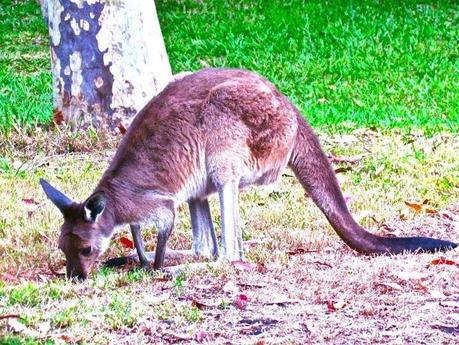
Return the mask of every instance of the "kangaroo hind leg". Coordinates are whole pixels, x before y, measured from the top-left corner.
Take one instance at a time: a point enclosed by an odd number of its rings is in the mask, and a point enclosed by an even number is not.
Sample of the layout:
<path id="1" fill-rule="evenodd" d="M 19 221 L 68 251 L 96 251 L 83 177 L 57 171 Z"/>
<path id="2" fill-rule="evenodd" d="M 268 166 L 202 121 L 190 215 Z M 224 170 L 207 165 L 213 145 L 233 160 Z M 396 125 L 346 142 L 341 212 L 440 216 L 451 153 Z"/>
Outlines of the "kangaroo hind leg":
<path id="1" fill-rule="evenodd" d="M 192 249 L 193 253 L 199 256 L 210 257 L 218 257 L 218 247 L 214 228 L 211 216 L 208 199 L 194 199 L 188 202 L 192 225 L 193 239 Z"/>
<path id="2" fill-rule="evenodd" d="M 242 243 L 242 235 L 239 218 L 238 199 L 239 181 L 229 181 L 217 187 L 219 196 L 222 228 L 222 245 L 223 257 L 231 261 L 238 260 L 243 260 L 244 257 Z"/>

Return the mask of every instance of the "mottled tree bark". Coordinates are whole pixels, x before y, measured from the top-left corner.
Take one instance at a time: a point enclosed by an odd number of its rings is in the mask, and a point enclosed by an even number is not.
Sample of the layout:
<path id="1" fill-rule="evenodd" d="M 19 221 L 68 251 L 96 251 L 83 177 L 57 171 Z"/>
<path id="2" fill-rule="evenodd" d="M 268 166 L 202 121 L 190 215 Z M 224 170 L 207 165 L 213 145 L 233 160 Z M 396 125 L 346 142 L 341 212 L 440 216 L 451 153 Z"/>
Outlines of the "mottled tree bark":
<path id="1" fill-rule="evenodd" d="M 171 71 L 159 25 L 154 0 L 44 0 L 42 8 L 46 13 L 45 17 L 49 26 L 54 93 L 54 114 L 75 127 L 92 125 L 97 127 L 106 126 L 114 130 L 121 122 L 125 128 L 139 110 L 172 79 Z"/>

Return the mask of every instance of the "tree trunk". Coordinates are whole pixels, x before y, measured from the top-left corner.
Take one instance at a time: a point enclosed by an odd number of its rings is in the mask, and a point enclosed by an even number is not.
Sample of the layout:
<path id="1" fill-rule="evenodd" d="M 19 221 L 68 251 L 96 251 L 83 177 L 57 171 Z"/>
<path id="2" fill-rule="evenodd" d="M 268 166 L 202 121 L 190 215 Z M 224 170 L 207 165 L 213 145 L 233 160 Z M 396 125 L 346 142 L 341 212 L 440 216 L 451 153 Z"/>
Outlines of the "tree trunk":
<path id="1" fill-rule="evenodd" d="M 54 94 L 54 117 L 63 119 L 73 127 L 90 125 L 114 129 L 121 123 L 125 128 L 135 115 L 152 97 L 163 89 L 172 78 L 171 71 L 153 0 L 44 0 L 42 7 L 49 26 Z"/>

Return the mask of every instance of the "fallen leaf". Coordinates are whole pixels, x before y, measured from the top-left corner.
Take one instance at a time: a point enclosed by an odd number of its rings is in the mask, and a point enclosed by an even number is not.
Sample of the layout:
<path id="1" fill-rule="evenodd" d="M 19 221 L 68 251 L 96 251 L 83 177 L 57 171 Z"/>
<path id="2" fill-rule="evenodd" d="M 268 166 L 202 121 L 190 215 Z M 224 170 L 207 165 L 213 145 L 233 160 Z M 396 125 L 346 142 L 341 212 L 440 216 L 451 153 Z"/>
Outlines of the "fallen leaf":
<path id="1" fill-rule="evenodd" d="M 133 249 L 135 247 L 133 242 L 127 238 L 125 237 L 120 237 L 118 240 L 119 243 L 124 247 L 129 249 Z"/>
<path id="2" fill-rule="evenodd" d="M 338 300 L 340 301 L 327 301 L 327 303 L 326 303 L 328 311 L 337 311 L 344 308 L 346 305 L 347 304 L 346 301 L 342 300 Z"/>
<path id="3" fill-rule="evenodd" d="M 231 265 L 235 268 L 239 270 L 243 270 L 247 271 L 252 270 L 256 270 L 258 265 L 244 261 L 238 260 L 240 261 L 231 261 Z"/>
<path id="4" fill-rule="evenodd" d="M 447 259 L 444 257 L 440 257 L 431 261 L 431 265 L 448 265 L 459 266 L 459 264 L 452 260 Z"/>
<path id="5" fill-rule="evenodd" d="M 61 125 L 64 121 L 64 116 L 62 111 L 57 109 L 53 109 L 53 122 L 57 125 Z"/>
<path id="6" fill-rule="evenodd" d="M 119 129 L 121 135 L 124 135 L 126 132 L 127 131 L 123 124 L 119 123 L 117 128 Z"/>
<path id="7" fill-rule="evenodd" d="M 439 212 L 437 210 L 430 208 L 426 208 L 425 211 L 427 214 L 438 214 Z"/>
<path id="8" fill-rule="evenodd" d="M 340 167 L 335 169 L 335 174 L 343 173 L 349 171 L 353 170 L 352 169 L 351 167 Z"/>
<path id="9" fill-rule="evenodd" d="M 204 310 L 206 309 L 218 307 L 219 303 L 212 303 L 205 301 L 192 300 L 192 305 L 196 307 L 200 310 Z"/>
<path id="10" fill-rule="evenodd" d="M 25 198 L 21 200 L 26 204 L 31 205 L 38 205 L 39 203 L 32 198 Z"/>
<path id="11" fill-rule="evenodd" d="M 58 337 L 65 342 L 66 343 L 68 343 L 66 344 L 73 342 L 70 340 L 72 340 L 70 336 L 63 334 Z"/>
<path id="12" fill-rule="evenodd" d="M 423 206 L 421 204 L 406 202 L 408 201 L 404 201 L 405 204 L 409 207 L 417 212 L 420 212 L 422 210 Z"/>
<path id="13" fill-rule="evenodd" d="M 240 294 L 236 299 L 235 303 L 238 309 L 244 310 L 246 308 L 248 301 L 248 297 L 246 295 L 242 294 Z"/>
<path id="14" fill-rule="evenodd" d="M 451 212 L 445 211 L 443 211 L 440 213 L 441 217 L 442 217 L 450 221 L 454 221 L 454 216 Z"/>
<path id="15" fill-rule="evenodd" d="M 196 341 L 201 342 L 207 337 L 207 333 L 206 332 L 201 330 L 202 331 L 198 331 L 195 336 Z"/>

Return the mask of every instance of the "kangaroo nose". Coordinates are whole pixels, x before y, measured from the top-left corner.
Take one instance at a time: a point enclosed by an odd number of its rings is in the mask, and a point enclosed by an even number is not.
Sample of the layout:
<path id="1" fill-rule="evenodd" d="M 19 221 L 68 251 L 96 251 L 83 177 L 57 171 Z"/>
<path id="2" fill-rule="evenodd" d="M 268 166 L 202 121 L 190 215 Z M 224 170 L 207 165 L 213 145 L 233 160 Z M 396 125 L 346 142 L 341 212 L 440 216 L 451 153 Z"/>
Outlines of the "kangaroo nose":
<path id="1" fill-rule="evenodd" d="M 88 275 L 86 272 L 78 272 L 74 270 L 67 270 L 67 278 L 70 279 L 75 279 L 81 281 L 86 280 Z"/>

